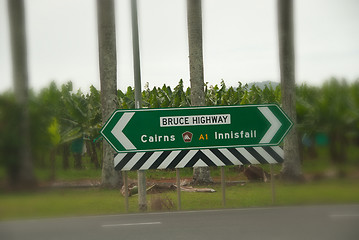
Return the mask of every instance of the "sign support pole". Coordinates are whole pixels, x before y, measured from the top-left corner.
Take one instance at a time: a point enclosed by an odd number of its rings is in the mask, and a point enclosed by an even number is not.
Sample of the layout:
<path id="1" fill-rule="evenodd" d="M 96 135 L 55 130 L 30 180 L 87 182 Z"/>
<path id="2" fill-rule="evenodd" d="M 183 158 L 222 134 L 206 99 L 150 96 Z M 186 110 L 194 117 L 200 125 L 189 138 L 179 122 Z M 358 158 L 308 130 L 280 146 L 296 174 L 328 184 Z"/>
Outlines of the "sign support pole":
<path id="1" fill-rule="evenodd" d="M 275 202 L 275 190 L 274 175 L 273 166 L 274 165 L 270 164 L 270 169 L 271 181 L 271 185 L 272 199 L 272 203 L 274 206 Z"/>
<path id="2" fill-rule="evenodd" d="M 225 180 L 225 173 L 224 168 L 225 167 L 221 166 L 221 180 L 222 196 L 222 206 L 224 207 L 226 206 L 225 187 L 226 187 Z"/>
<path id="3" fill-rule="evenodd" d="M 177 202 L 178 206 L 177 208 L 180 212 L 181 208 L 181 193 L 180 178 L 180 173 L 178 168 L 176 168 L 176 177 L 177 193 Z"/>
<path id="4" fill-rule="evenodd" d="M 134 77 L 135 99 L 135 108 L 139 109 L 142 108 L 141 84 L 140 58 L 139 45 L 138 23 L 137 10 L 137 0 L 131 0 L 131 5 L 132 27 L 132 32 L 133 50 L 134 72 Z M 147 211 L 146 188 L 146 184 L 145 171 L 141 170 L 138 170 L 138 203 L 140 211 Z"/>
<path id="5" fill-rule="evenodd" d="M 130 212 L 129 211 L 129 199 L 128 184 L 128 178 L 127 171 L 123 171 L 124 184 L 125 194 L 125 205 L 126 213 Z"/>

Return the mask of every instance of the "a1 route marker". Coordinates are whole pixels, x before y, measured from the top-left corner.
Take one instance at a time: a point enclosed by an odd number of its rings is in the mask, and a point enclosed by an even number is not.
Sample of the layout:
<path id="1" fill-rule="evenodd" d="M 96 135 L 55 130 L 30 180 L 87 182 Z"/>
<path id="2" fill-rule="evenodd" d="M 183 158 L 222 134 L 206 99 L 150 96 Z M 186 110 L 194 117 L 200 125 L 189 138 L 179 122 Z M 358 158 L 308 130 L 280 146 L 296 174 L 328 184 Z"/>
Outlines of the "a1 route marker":
<path id="1" fill-rule="evenodd" d="M 238 147 L 274 146 L 279 144 L 293 125 L 291 121 L 278 105 L 274 104 L 267 104 L 263 105 L 249 105 L 227 106 L 203 107 L 177 108 L 149 109 L 116 110 L 108 120 L 101 130 L 101 134 L 118 153 L 152 151 L 175 150 L 221 148 Z"/>

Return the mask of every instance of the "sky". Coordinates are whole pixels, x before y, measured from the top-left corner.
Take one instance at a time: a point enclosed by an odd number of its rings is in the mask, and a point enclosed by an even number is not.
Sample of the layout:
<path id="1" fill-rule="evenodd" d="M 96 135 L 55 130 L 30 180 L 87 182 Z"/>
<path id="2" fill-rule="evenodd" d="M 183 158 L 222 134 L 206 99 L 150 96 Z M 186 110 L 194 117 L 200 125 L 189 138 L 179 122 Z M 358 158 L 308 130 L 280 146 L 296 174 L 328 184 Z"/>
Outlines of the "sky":
<path id="1" fill-rule="evenodd" d="M 279 66 L 276 9 L 276 0 L 202 0 L 203 28 L 204 76 L 209 85 L 219 84 L 223 78 L 227 86 L 238 86 L 238 81 L 245 83 L 265 81 L 269 80 L 279 82 Z M 98 54 L 96 4 L 96 0 L 25 0 L 28 56 L 29 86 L 37 91 L 49 85 L 54 80 L 59 86 L 71 80 L 76 88 L 87 92 L 91 84 L 100 89 Z M 329 77 L 346 78 L 350 83 L 359 78 L 359 0 L 296 0 L 295 5 L 295 32 L 296 82 L 319 86 Z M 151 88 L 166 85 L 175 87 L 182 78 L 186 87 L 189 86 L 189 67 L 186 10 L 186 0 L 138 0 L 140 46 L 142 89 L 147 81 Z M 134 86 L 133 74 L 132 41 L 130 15 L 130 0 L 116 0 L 117 70 L 117 81 L 118 89 L 124 90 L 129 86 Z M 7 4 L 7 0 L 0 0 L 0 93 L 12 88 L 12 75 Z"/>

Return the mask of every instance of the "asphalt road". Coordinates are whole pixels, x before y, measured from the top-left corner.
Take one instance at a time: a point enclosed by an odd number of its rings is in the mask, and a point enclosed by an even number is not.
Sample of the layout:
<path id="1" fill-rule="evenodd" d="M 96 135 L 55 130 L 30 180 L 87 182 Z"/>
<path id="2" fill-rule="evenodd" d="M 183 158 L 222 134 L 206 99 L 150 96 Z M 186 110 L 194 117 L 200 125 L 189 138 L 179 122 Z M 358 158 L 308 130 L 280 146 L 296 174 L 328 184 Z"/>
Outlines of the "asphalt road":
<path id="1" fill-rule="evenodd" d="M 333 205 L 329 206 L 310 206 L 236 209 L 161 213 L 131 214 L 103 216 L 81 217 L 1 222 L 0 223 L 0 240 L 14 239 L 39 240 L 61 239 L 72 240 L 103 240 L 118 239 L 129 240 L 133 239 L 140 240 L 147 239 L 151 240 L 194 239 L 217 240 L 242 239 L 249 240 L 253 239 L 300 240 L 309 239 L 322 240 L 359 240 L 359 205 Z"/>

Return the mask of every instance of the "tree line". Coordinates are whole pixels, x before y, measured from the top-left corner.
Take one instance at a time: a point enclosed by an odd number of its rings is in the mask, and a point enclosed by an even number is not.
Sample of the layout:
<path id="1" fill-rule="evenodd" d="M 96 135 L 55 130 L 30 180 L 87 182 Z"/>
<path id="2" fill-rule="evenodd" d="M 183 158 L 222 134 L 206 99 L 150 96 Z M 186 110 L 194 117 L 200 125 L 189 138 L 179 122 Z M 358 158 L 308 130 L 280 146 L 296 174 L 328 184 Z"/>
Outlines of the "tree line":
<path id="1" fill-rule="evenodd" d="M 31 152 L 36 166 L 54 168 L 55 156 L 61 156 L 63 169 L 73 168 L 82 169 L 82 150 L 85 145 L 94 168 L 100 168 L 102 163 L 101 156 L 102 141 L 99 132 L 102 126 L 100 91 L 92 85 L 87 93 L 80 90 L 74 91 L 71 81 L 59 87 L 53 81 L 49 86 L 36 93 L 30 92 L 29 110 L 30 120 Z M 314 139 L 317 134 L 326 134 L 328 141 L 331 161 L 336 164 L 345 163 L 348 143 L 359 145 L 359 79 L 350 84 L 343 79 L 330 78 L 320 87 L 310 86 L 305 84 L 296 87 L 296 106 L 298 123 L 299 141 L 303 141 L 302 147 L 307 147 L 315 151 Z M 6 168 L 10 182 L 16 182 L 19 166 L 19 154 L 22 148 L 20 138 L 23 136 L 19 127 L 20 117 L 14 94 L 10 92 L 0 94 L 0 143 L 1 165 Z M 219 85 L 205 85 L 205 101 L 207 106 L 275 103 L 281 105 L 281 90 L 280 85 L 273 87 L 270 83 L 261 88 L 254 84 L 250 87 L 239 82 L 237 86 L 227 87 L 223 80 Z M 166 85 L 150 88 L 147 82 L 142 93 L 143 108 L 153 108 L 184 107 L 191 106 L 191 87 L 185 88 L 181 79 L 177 86 L 173 88 Z M 125 91 L 117 90 L 117 96 L 116 103 L 119 109 L 135 109 L 134 87 L 128 87 Z M 69 158 L 72 154 L 74 165 L 70 166 Z"/>

